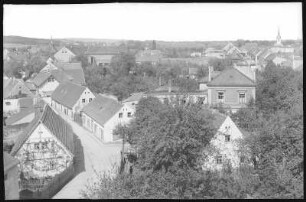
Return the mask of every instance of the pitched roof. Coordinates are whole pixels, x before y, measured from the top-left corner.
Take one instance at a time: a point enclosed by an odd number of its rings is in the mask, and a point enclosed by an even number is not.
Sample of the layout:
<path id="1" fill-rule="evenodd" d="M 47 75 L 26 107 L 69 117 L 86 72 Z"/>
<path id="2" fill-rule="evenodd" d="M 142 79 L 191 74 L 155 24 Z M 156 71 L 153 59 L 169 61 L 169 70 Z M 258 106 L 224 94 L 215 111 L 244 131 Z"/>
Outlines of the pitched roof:
<path id="1" fill-rule="evenodd" d="M 6 174 L 8 170 L 15 166 L 19 163 L 18 159 L 16 159 L 6 152 L 3 152 L 3 157 L 4 173 Z"/>
<path id="2" fill-rule="evenodd" d="M 222 72 L 220 71 L 212 71 L 211 74 L 211 78 L 212 80 L 216 77 Z M 209 79 L 208 75 L 199 80 L 200 83 L 208 83 Z"/>
<path id="3" fill-rule="evenodd" d="M 122 105 L 113 99 L 101 95 L 97 95 L 97 97 L 91 102 L 85 106 L 82 110 L 83 114 L 84 113 L 93 119 L 99 124 L 103 126 L 111 118 L 124 106 Z"/>
<path id="4" fill-rule="evenodd" d="M 235 68 L 243 74 L 249 78 L 253 81 L 255 81 L 255 73 L 250 66 L 237 66 L 233 67 Z"/>
<path id="5" fill-rule="evenodd" d="M 80 80 L 75 79 L 73 76 L 68 74 L 62 70 L 58 70 L 56 69 L 54 70 L 38 72 L 40 73 L 33 79 L 33 83 L 37 86 L 41 86 L 51 75 L 60 83 L 68 81 L 74 82 Z"/>
<path id="6" fill-rule="evenodd" d="M 29 81 L 25 81 L 27 82 L 24 82 L 25 86 L 29 89 L 32 90 L 36 90 L 36 88 L 33 82 Z"/>
<path id="7" fill-rule="evenodd" d="M 3 98 L 5 98 L 9 97 L 12 90 L 18 83 L 22 83 L 24 84 L 23 80 L 14 78 L 9 78 L 11 79 L 7 79 L 3 80 Z"/>
<path id="8" fill-rule="evenodd" d="M 224 122 L 227 117 L 226 115 L 222 114 L 215 110 L 212 110 L 212 113 L 214 117 L 213 122 L 214 127 L 218 129 L 217 130 L 219 129 Z"/>
<path id="9" fill-rule="evenodd" d="M 35 113 L 35 111 L 34 107 L 30 107 L 32 108 L 28 108 L 20 110 L 20 112 L 15 114 L 14 114 L 5 120 L 6 125 L 12 125 L 16 122 L 29 115 L 33 113 Z"/>
<path id="10" fill-rule="evenodd" d="M 144 92 L 139 92 L 141 93 L 135 93 L 133 94 L 129 97 L 123 101 L 123 103 L 128 102 L 138 101 L 144 96 Z"/>
<path id="11" fill-rule="evenodd" d="M 214 86 L 235 87 L 251 87 L 255 86 L 255 84 L 252 80 L 236 69 L 234 68 L 228 68 L 223 71 L 213 80 L 206 85 L 209 86 Z"/>
<path id="12" fill-rule="evenodd" d="M 37 114 L 34 119 L 23 132 L 18 137 L 13 148 L 12 147 L 11 155 L 14 156 L 22 146 L 25 143 L 32 133 L 40 123 L 44 124 L 48 129 L 58 140 L 62 142 L 65 147 L 72 153 L 74 153 L 74 149 L 73 132 L 70 125 L 62 118 L 47 104 L 46 104 L 44 108 L 42 113 L 37 110 L 36 112 Z"/>
<path id="13" fill-rule="evenodd" d="M 86 88 L 87 87 L 82 86 L 69 82 L 63 82 L 65 83 L 60 83 L 58 87 L 54 90 L 51 96 L 51 99 L 69 108 L 72 108 L 76 103 Z"/>

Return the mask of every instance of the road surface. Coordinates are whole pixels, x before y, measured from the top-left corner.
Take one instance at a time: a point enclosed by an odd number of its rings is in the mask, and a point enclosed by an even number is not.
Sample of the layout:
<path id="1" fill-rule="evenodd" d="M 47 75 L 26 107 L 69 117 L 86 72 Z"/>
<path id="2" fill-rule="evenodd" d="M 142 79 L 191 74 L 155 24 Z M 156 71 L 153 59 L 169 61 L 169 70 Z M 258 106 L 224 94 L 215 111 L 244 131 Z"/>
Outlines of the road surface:
<path id="1" fill-rule="evenodd" d="M 81 172 L 60 190 L 52 199 L 80 199 L 81 197 L 80 191 L 83 190 L 88 182 L 94 182 L 95 179 L 97 179 L 95 172 L 100 172 L 107 171 L 111 170 L 112 166 L 115 164 L 119 165 L 120 159 L 120 152 L 123 144 L 119 142 L 115 143 L 103 143 L 96 137 L 91 133 L 79 125 L 75 122 L 61 115 L 71 126 L 76 135 L 78 136 L 82 144 L 84 153 L 85 171 Z"/>

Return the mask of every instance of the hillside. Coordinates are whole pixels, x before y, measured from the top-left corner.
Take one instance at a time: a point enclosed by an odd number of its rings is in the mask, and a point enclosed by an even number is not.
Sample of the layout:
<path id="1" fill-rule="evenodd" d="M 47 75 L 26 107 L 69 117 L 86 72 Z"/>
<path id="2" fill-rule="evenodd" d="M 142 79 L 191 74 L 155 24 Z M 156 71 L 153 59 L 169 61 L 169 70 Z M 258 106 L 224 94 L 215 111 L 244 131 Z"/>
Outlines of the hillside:
<path id="1" fill-rule="evenodd" d="M 49 43 L 50 41 L 50 39 L 44 39 L 32 38 L 17 36 L 3 36 L 3 44 L 15 44 L 32 45 L 45 45 Z M 61 42 L 57 40 L 53 40 L 53 43 L 56 44 L 60 43 Z"/>

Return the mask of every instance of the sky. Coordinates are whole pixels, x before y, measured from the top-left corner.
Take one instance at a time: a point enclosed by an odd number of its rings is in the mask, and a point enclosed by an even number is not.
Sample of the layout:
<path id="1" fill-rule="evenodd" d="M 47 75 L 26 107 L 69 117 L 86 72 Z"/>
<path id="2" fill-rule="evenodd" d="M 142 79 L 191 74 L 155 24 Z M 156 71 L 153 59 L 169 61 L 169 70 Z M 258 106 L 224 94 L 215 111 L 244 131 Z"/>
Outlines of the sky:
<path id="1" fill-rule="evenodd" d="M 302 39 L 302 3 L 296 3 L 193 3 L 159 4 L 141 3 L 110 3 L 108 4 L 40 5 L 4 5 L 3 32 L 5 36 L 10 35 L 40 38 L 85 38 L 112 39 L 145 40 L 182 41 L 230 41 L 239 39 L 250 40 L 275 40 L 279 26 L 282 39 Z"/>

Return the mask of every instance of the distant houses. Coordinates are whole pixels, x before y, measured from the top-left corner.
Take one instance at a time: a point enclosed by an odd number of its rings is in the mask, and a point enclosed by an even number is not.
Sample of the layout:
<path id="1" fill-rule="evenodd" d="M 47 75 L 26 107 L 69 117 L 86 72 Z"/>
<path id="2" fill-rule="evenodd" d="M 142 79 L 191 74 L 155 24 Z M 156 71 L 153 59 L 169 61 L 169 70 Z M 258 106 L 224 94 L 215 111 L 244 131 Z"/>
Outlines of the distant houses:
<path id="1" fill-rule="evenodd" d="M 156 65 L 161 62 L 161 59 L 164 58 L 163 53 L 159 50 L 152 50 L 146 49 L 148 50 L 143 50 L 139 51 L 135 56 L 137 65 L 138 64 L 143 64 L 148 63 L 146 64 Z"/>
<path id="2" fill-rule="evenodd" d="M 74 57 L 76 57 L 76 55 L 70 50 L 64 46 L 65 47 L 62 47 L 59 51 L 54 54 L 54 58 L 58 61 L 60 62 L 64 62 L 66 63 L 71 62 Z"/>
<path id="3" fill-rule="evenodd" d="M 51 106 L 57 111 L 65 115 L 71 119 L 74 119 L 75 114 L 78 114 L 83 107 L 92 101 L 95 97 L 95 96 L 87 87 L 78 85 L 70 82 L 66 82 L 59 84 L 57 88 L 54 91 L 51 96 Z"/>
<path id="4" fill-rule="evenodd" d="M 26 97 L 34 97 L 34 95 L 21 79 L 9 78 L 3 80 L 3 110 L 5 113 L 10 112 L 17 112 L 19 111 L 18 100 L 19 98 Z"/>
<path id="5" fill-rule="evenodd" d="M 117 125 L 123 125 L 129 122 L 132 117 L 132 109 L 119 103 L 115 100 L 111 98 L 101 95 L 97 95 L 95 99 L 87 105 L 81 110 L 82 118 L 82 126 L 90 131 L 99 139 L 103 142 L 110 142 L 114 140 L 113 132 Z"/>
<path id="6" fill-rule="evenodd" d="M 109 47 L 103 46 L 105 47 L 92 47 L 84 53 L 87 57 L 88 61 L 89 64 L 98 66 L 103 67 L 110 65 L 113 56 L 119 55 L 123 50 L 120 49 L 116 47 Z"/>

